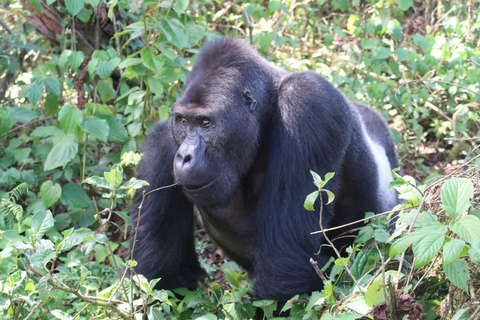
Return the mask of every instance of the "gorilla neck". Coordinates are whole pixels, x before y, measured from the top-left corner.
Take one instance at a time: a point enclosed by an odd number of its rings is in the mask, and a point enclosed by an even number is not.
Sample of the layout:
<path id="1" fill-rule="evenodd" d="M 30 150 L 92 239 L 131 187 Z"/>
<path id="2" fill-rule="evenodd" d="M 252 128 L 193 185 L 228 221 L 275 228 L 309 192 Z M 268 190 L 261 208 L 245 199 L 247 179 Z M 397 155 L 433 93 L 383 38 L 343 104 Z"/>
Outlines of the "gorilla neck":
<path id="1" fill-rule="evenodd" d="M 206 208 L 199 208 L 205 227 L 208 233 L 219 246 L 233 259 L 249 272 L 253 272 L 253 261 L 251 253 L 255 242 L 253 214 L 254 210 L 249 203 L 246 202 L 244 193 L 240 188 L 235 191 L 235 193 L 228 205 L 224 207 Z"/>
<path id="2" fill-rule="evenodd" d="M 265 150 L 258 155 L 253 167 L 245 178 L 241 187 L 237 188 L 229 203 L 225 206 L 199 208 L 205 227 L 208 233 L 219 246 L 233 259 L 249 272 L 253 274 L 253 257 L 251 253 L 253 252 L 255 243 L 255 226 L 254 215 L 261 192 L 263 181 L 267 167 L 268 161 L 268 152 L 266 147 L 261 146 L 260 150 Z"/>

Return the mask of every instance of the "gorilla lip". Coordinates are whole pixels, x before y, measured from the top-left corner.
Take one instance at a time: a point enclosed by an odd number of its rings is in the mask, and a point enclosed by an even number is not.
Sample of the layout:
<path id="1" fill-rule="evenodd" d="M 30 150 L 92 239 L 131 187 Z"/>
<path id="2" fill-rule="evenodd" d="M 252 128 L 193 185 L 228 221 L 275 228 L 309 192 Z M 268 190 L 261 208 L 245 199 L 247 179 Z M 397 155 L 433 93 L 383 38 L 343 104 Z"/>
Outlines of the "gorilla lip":
<path id="1" fill-rule="evenodd" d="M 212 184 L 213 184 L 213 181 L 212 181 L 205 184 L 195 185 L 183 185 L 183 188 L 190 192 L 197 192 L 207 188 L 208 187 Z"/>

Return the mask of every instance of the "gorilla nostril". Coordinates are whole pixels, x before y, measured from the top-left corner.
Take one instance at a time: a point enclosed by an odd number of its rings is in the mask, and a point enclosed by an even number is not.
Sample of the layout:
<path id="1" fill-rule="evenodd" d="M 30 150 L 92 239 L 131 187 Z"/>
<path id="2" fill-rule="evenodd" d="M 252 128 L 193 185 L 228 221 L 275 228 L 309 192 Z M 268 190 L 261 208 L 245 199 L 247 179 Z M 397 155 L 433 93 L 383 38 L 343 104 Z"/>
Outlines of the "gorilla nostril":
<path id="1" fill-rule="evenodd" d="M 192 156 L 191 155 L 187 155 L 186 157 L 185 155 L 184 162 L 185 163 L 187 163 L 191 161 L 192 160 Z"/>

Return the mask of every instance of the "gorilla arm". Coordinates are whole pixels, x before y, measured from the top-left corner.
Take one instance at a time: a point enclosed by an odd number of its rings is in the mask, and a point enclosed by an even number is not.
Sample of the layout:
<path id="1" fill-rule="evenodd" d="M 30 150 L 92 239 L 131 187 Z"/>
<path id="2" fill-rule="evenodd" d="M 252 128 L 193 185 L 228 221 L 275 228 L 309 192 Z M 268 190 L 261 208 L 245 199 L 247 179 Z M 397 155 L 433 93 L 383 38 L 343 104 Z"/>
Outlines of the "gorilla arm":
<path id="1" fill-rule="evenodd" d="M 139 263 L 135 268 L 136 272 L 144 275 L 149 279 L 161 277 L 158 287 L 169 289 L 185 287 L 191 289 L 196 288 L 198 281 L 203 277 L 204 272 L 199 265 L 194 247 L 193 230 L 193 205 L 186 199 L 180 187 L 176 186 L 159 190 L 146 195 L 142 204 L 143 192 L 136 192 L 132 209 L 132 216 L 134 220 L 134 226 L 139 225 L 136 241 L 133 252 L 133 258 Z M 149 137 L 143 149 L 144 155 L 139 166 L 138 178 L 148 181 L 151 185 L 143 189 L 145 193 L 158 188 L 174 184 L 173 169 L 173 161 L 177 148 L 171 129 L 171 121 L 158 124 Z"/>

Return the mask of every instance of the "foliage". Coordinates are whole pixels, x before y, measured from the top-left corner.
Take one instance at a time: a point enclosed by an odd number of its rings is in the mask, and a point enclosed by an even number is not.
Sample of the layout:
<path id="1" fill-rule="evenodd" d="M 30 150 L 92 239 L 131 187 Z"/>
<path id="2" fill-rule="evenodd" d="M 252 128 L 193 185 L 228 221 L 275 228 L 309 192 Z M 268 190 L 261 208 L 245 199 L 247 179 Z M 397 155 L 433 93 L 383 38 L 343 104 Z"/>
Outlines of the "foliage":
<path id="1" fill-rule="evenodd" d="M 172 292 L 154 289 L 155 282 L 128 272 L 136 263 L 128 258 L 127 234 L 136 228 L 128 214 L 131 194 L 145 183 L 132 178 L 140 144 L 155 122 L 167 119 L 202 42 L 225 34 L 245 39 L 276 64 L 292 70 L 313 70 L 329 78 L 349 99 L 373 105 L 390 122 L 406 176 L 398 176 L 394 185 L 404 200 L 393 228 L 384 215 L 366 215 L 370 222 L 360 229 L 354 246 L 346 250 L 347 256 L 332 258 L 330 274 L 322 291 L 292 298 L 284 307 L 296 319 L 356 319 L 377 313 L 384 302 L 393 309 L 413 297 L 422 304 L 426 319 L 447 318 L 465 319 L 480 312 L 479 304 L 469 298 L 472 293 L 479 297 L 478 274 L 480 257 L 480 218 L 478 202 L 478 180 L 473 177 L 478 161 L 480 57 L 479 44 L 480 12 L 476 1 L 351 0 L 283 1 L 151 0 L 71 1 L 7 0 L 0 14 L 0 82 L 0 317 L 24 319 L 142 318 L 142 313 L 149 319 L 177 318 L 183 319 L 252 318 L 260 308 L 268 319 L 278 307 L 275 301 L 251 301 L 251 282 L 245 272 L 231 264 L 203 259 L 202 264 L 214 281 L 193 292 L 182 290 Z M 330 177 L 323 180 L 312 172 L 317 190 L 307 197 L 305 205 L 310 210 L 323 191 L 332 202 L 334 195 L 324 188 Z M 208 251 L 211 244 L 198 241 L 199 252 Z M 53 13 L 40 28 L 39 17 Z"/>

